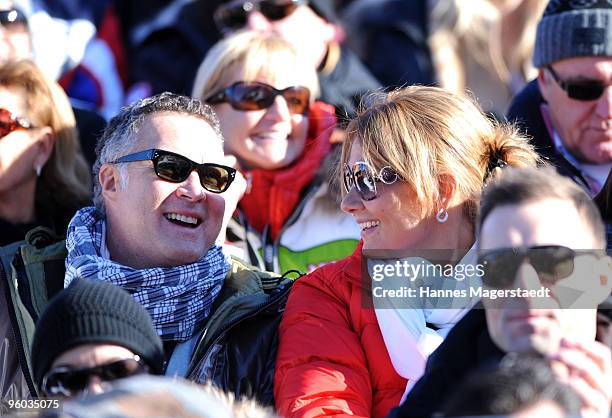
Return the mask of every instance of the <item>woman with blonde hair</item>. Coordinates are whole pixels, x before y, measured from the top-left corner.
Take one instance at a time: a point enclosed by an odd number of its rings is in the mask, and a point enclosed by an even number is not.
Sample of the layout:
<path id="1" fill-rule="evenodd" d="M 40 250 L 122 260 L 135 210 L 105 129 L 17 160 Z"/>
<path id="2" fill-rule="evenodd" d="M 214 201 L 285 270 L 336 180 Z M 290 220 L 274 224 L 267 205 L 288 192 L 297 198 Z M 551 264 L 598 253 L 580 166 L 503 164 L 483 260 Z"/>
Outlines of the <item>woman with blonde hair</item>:
<path id="1" fill-rule="evenodd" d="M 423 372 L 426 358 L 440 343 L 448 331 L 476 301 L 470 300 L 455 309 L 406 309 L 393 303 L 380 309 L 370 288 L 371 282 L 362 281 L 362 252 L 381 250 L 451 250 L 460 254 L 450 260 L 458 264 L 475 264 L 474 253 L 465 251 L 474 247 L 475 235 L 474 225 L 481 190 L 489 177 L 499 172 L 504 165 L 533 166 L 539 161 L 529 143 L 511 127 L 492 123 L 471 99 L 439 88 L 414 86 L 379 96 L 349 124 L 342 151 L 341 166 L 346 192 L 341 206 L 343 211 L 352 215 L 361 228 L 361 243 L 352 256 L 321 268 L 294 283 L 280 328 L 280 344 L 275 377 L 275 401 L 280 415 L 288 417 L 317 416 L 331 413 L 361 416 L 384 417 Z M 456 275 L 445 281 L 457 289 L 468 284 Z M 374 299 L 374 310 L 367 305 Z"/>
<path id="2" fill-rule="evenodd" d="M 246 176 L 248 187 L 238 206 L 237 214 L 228 225 L 227 238 L 242 258 L 263 269 L 283 273 L 291 269 L 306 272 L 322 264 L 345 257 L 353 251 L 359 239 L 359 229 L 351 218 L 339 210 L 334 194 L 327 181 L 332 151 L 330 136 L 336 123 L 333 106 L 313 100 L 319 94 L 316 69 L 304 62 L 291 45 L 278 35 L 244 31 L 230 36 L 216 44 L 209 52 L 197 73 L 192 95 L 211 105 L 219 118 L 224 140 L 225 154 L 235 157 L 237 168 Z"/>
<path id="3" fill-rule="evenodd" d="M 90 172 L 81 151 L 74 118 L 64 93 L 54 82 L 47 80 L 39 69 L 30 61 L 24 60 L 5 64 L 0 69 L 0 228 L 3 232 L 0 239 L 1 246 L 24 238 L 26 232 L 35 226 L 42 225 L 51 228 L 59 235 L 64 235 L 69 221 L 78 208 L 86 204 L 90 197 Z"/>

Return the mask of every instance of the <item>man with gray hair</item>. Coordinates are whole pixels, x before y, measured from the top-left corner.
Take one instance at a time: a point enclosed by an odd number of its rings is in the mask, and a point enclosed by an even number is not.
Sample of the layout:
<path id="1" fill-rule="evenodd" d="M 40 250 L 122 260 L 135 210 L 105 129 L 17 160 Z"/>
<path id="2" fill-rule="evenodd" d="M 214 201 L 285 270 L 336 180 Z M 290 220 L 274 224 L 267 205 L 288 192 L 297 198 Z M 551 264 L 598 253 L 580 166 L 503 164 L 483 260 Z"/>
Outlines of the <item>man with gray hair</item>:
<path id="1" fill-rule="evenodd" d="M 162 340 L 180 342 L 192 337 L 208 316 L 229 269 L 229 261 L 215 241 L 220 232 L 225 206 L 223 194 L 231 185 L 237 173 L 234 169 L 218 163 L 223 160 L 222 140 L 216 118 L 211 109 L 198 101 L 170 94 L 164 94 L 135 103 L 124 109 L 112 120 L 99 141 L 94 172 L 94 206 L 79 210 L 69 225 L 66 244 L 68 251 L 64 286 L 68 286 L 75 277 L 104 280 L 126 288 L 148 310 Z"/>
<path id="2" fill-rule="evenodd" d="M 267 405 L 273 404 L 272 386 L 277 344 L 276 331 L 292 280 L 262 272 L 226 255 L 218 239 L 245 188 L 244 178 L 226 163 L 218 121 L 211 108 L 198 100 L 169 93 L 163 93 L 125 107 L 110 122 L 99 141 L 94 169 L 94 206 L 79 210 L 70 223 L 67 234 L 64 287 L 77 278 L 106 281 L 127 290 L 147 311 L 164 345 L 166 375 L 186 377 L 197 382 L 211 381 L 214 385 L 239 397 L 246 396 Z M 28 347 L 27 335 L 22 337 L 22 345 Z M 27 365 L 22 364 L 22 371 L 28 372 Z"/>
<path id="3" fill-rule="evenodd" d="M 533 60 L 539 71 L 537 79 L 530 83 L 514 100 L 508 114 L 508 119 L 517 121 L 532 137 L 538 151 L 555 165 L 560 173 L 573 179 L 593 196 L 598 193 L 605 181 L 612 166 L 612 90 L 608 87 L 612 86 L 612 3 L 605 0 L 576 1 L 572 0 L 551 0 L 548 5 L 538 25 Z"/>

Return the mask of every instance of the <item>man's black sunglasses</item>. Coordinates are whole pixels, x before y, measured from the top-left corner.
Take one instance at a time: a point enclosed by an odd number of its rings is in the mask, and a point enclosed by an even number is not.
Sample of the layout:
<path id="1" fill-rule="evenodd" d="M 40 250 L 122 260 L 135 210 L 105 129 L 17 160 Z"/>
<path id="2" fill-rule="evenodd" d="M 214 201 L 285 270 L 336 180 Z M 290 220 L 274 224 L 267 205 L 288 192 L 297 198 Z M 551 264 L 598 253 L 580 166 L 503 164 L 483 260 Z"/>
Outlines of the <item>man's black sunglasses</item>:
<path id="1" fill-rule="evenodd" d="M 27 17 L 18 9 L 14 8 L 7 10 L 0 10 L 0 25 L 7 28 L 14 27 L 21 25 L 27 27 Z"/>
<path id="2" fill-rule="evenodd" d="M 478 254 L 478 264 L 482 266 L 484 273 L 482 279 L 484 284 L 490 288 L 503 289 L 511 288 L 515 281 L 518 270 L 525 260 L 534 268 L 537 273 L 541 284 L 552 285 L 558 281 L 568 277 L 574 272 L 575 258 L 580 255 L 589 254 L 599 258 L 603 255 L 601 251 L 578 251 L 562 246 L 550 245 L 548 246 L 537 246 L 525 248 L 505 248 L 483 251 Z"/>
<path id="3" fill-rule="evenodd" d="M 606 84 L 598 80 L 564 80 L 560 78 L 550 64 L 547 69 L 561 89 L 563 89 L 570 98 L 581 101 L 591 101 L 599 99 L 605 90 L 611 84 Z"/>
<path id="4" fill-rule="evenodd" d="M 41 389 L 47 396 L 57 396 L 72 397 L 82 392 L 87 388 L 92 377 L 97 376 L 101 381 L 108 382 L 143 373 L 148 373 L 149 368 L 139 356 L 137 354 L 132 358 L 128 358 L 97 366 L 88 368 L 76 369 L 72 369 L 68 367 L 59 367 L 51 370 L 44 376 Z"/>
<path id="5" fill-rule="evenodd" d="M 308 113 L 310 101 L 310 92 L 307 87 L 299 86 L 293 86 L 280 90 L 264 83 L 239 81 L 213 94 L 204 100 L 209 104 L 229 103 L 235 110 L 246 111 L 261 110 L 272 106 L 276 97 L 279 95 L 283 96 L 291 113 L 296 114 L 304 114 Z"/>
<path id="6" fill-rule="evenodd" d="M 275 21 L 283 19 L 293 13 L 300 5 L 307 4 L 307 0 L 234 0 L 221 5 L 216 10 L 213 17 L 217 28 L 222 32 L 234 31 L 243 28 L 247 23 L 249 13 L 253 11 L 258 11 L 270 21 Z"/>
<path id="7" fill-rule="evenodd" d="M 200 182 L 203 188 L 212 193 L 221 193 L 226 191 L 234 180 L 236 173 L 236 169 L 226 166 L 213 163 L 207 163 L 199 164 L 179 154 L 167 151 L 156 149 L 149 149 L 138 152 L 121 157 L 111 163 L 119 163 L 151 160 L 153 165 L 156 175 L 163 180 L 175 183 L 179 183 L 184 181 L 188 178 L 192 171 L 196 170 L 200 178 Z"/>

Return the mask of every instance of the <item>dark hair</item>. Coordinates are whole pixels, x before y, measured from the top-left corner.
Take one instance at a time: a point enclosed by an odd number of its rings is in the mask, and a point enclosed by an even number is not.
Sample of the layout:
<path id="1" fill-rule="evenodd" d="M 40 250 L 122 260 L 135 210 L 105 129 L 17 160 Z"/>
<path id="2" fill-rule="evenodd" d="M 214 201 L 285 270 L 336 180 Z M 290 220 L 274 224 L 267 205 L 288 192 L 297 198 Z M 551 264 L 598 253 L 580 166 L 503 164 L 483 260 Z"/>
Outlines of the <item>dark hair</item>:
<path id="1" fill-rule="evenodd" d="M 443 417 L 450 417 L 492 415 L 496 416 L 501 415 L 505 416 L 546 401 L 554 403 L 568 416 L 580 416 L 580 399 L 573 389 L 559 382 L 547 362 L 539 357 L 515 353 L 511 353 L 504 358 L 497 369 L 472 374 L 464 381 L 446 403 L 443 409 Z"/>
<path id="2" fill-rule="evenodd" d="M 487 185 L 482 196 L 479 218 L 477 224 L 477 232 L 479 236 L 483 224 L 488 215 L 497 207 L 508 205 L 517 205 L 549 199 L 560 199 L 572 202 L 585 223 L 590 227 L 598 246 L 605 248 L 606 239 L 602 219 L 596 206 L 586 192 L 568 178 L 560 175 L 550 166 L 535 168 L 507 168 Z"/>
<path id="3" fill-rule="evenodd" d="M 125 347 L 142 358 L 150 368 L 152 373 L 159 374 L 163 372 L 164 355 L 162 342 L 146 309 L 122 288 L 105 281 L 77 278 L 65 289 L 60 292 L 51 299 L 37 322 L 32 345 L 32 367 L 37 386 L 41 385 L 45 374 L 49 371 L 55 360 L 64 353 L 80 345 L 95 344 L 111 344 Z"/>

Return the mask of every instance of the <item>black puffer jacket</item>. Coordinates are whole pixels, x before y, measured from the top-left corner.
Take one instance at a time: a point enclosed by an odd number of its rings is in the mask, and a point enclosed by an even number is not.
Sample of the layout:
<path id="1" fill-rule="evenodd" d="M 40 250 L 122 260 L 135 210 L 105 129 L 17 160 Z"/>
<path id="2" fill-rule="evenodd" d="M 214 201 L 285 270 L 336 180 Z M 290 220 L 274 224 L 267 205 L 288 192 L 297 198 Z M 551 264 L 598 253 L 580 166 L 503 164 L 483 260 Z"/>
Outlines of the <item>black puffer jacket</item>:
<path id="1" fill-rule="evenodd" d="M 216 386 L 227 392 L 234 393 L 237 398 L 255 398 L 261 405 L 274 406 L 273 384 L 276 356 L 278 348 L 278 329 L 293 280 L 260 271 L 234 258 L 223 288 L 222 293 L 215 303 L 214 311 L 207 323 L 202 337 L 195 349 L 186 377 L 199 383 L 210 381 Z"/>
<path id="2" fill-rule="evenodd" d="M 444 341 L 429 357 L 426 366 L 425 373 L 412 389 L 404 403 L 393 409 L 387 418 L 426 418 L 434 416 L 436 412 L 440 411 L 461 382 L 471 373 L 480 369 L 486 370 L 494 368 L 501 360 L 505 354 L 494 344 L 490 337 L 487 329 L 485 313 L 482 307 L 473 309 L 453 327 Z"/>

